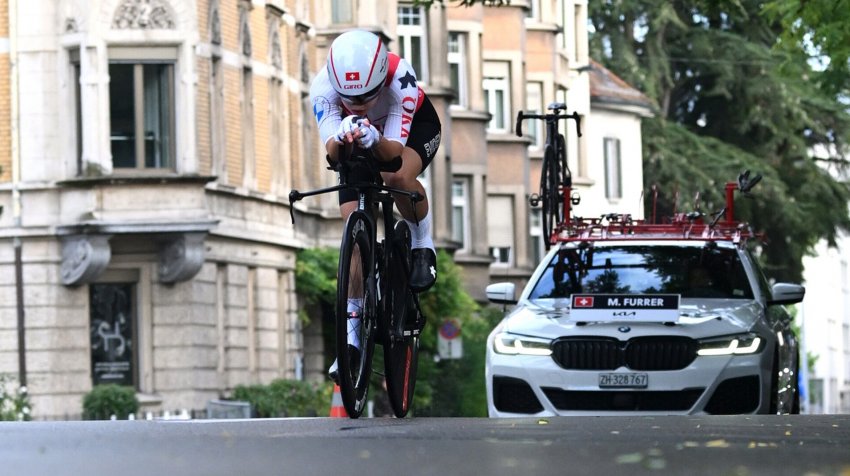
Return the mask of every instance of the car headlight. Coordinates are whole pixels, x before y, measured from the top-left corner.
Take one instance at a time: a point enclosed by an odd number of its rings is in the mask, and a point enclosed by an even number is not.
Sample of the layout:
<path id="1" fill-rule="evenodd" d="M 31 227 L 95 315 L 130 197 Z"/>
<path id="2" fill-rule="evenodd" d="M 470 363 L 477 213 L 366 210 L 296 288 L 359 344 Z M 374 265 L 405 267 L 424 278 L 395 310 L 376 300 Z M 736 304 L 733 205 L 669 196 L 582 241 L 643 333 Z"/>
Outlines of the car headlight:
<path id="1" fill-rule="evenodd" d="M 728 336 L 718 338 L 704 339 L 699 341 L 699 347 L 697 354 L 701 356 L 734 355 L 742 355 L 758 353 L 761 349 L 762 339 L 756 334 L 751 333 L 742 335 Z"/>
<path id="2" fill-rule="evenodd" d="M 500 333 L 495 336 L 494 349 L 496 353 L 510 355 L 527 355 L 546 356 L 551 355 L 550 340 L 517 335 L 508 333 Z"/>

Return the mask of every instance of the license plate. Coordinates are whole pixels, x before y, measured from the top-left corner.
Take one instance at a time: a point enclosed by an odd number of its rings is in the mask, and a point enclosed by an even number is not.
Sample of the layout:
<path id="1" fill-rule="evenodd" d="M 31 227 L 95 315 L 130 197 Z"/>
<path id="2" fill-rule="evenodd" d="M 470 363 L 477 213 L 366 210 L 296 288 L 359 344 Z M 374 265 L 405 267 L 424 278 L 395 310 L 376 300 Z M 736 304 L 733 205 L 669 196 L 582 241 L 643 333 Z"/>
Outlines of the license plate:
<path id="1" fill-rule="evenodd" d="M 599 373 L 599 388 L 646 388 L 648 385 L 648 373 Z"/>

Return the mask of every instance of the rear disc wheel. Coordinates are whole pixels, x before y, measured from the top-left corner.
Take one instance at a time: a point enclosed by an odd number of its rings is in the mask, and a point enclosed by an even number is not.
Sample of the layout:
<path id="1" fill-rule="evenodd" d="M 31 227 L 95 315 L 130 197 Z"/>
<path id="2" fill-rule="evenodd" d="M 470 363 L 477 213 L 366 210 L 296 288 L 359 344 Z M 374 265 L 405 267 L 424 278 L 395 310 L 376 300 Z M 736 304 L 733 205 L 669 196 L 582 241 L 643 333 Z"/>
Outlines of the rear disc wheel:
<path id="1" fill-rule="evenodd" d="M 401 418 L 407 415 L 410 409 L 414 393 L 418 363 L 419 338 L 418 333 L 419 329 L 414 326 L 418 317 L 413 295 L 409 288 L 409 275 L 411 263 L 410 250 L 410 229 L 404 221 L 398 221 L 395 227 L 394 240 L 388 248 L 388 276 L 384 310 L 388 325 L 384 349 L 385 371 L 388 397 L 395 416 Z"/>

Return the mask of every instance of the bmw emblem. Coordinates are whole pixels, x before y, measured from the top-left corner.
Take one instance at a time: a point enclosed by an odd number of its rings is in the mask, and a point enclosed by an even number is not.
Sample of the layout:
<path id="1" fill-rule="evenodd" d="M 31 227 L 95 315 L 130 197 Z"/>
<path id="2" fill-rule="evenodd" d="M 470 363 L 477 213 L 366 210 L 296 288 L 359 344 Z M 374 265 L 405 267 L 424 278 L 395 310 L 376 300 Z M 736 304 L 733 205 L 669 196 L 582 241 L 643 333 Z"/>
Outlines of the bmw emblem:
<path id="1" fill-rule="evenodd" d="M 619 331 L 623 333 L 627 333 L 630 332 L 631 328 L 628 326 L 622 326 L 618 328 L 618 332 Z"/>

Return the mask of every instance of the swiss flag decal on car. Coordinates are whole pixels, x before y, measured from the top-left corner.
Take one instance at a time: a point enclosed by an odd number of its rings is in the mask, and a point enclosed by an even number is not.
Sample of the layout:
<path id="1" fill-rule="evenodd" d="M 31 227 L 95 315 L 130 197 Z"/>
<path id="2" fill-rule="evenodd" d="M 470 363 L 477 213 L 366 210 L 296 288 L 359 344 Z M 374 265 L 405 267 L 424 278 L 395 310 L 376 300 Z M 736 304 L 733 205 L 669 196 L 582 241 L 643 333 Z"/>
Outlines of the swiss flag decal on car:
<path id="1" fill-rule="evenodd" d="M 346 72 L 345 75 L 345 80 L 348 81 L 359 81 L 360 77 L 359 72 Z"/>
<path id="2" fill-rule="evenodd" d="M 573 296 L 573 300 L 572 307 L 575 308 L 592 308 L 594 301 L 594 297 L 590 296 Z"/>

